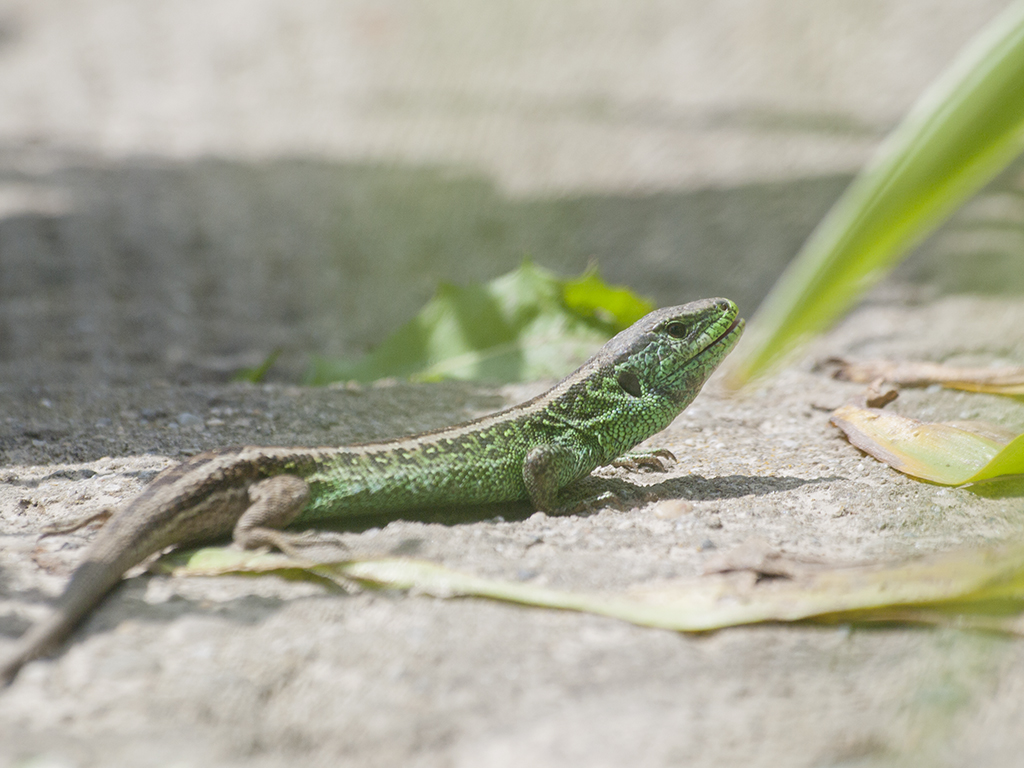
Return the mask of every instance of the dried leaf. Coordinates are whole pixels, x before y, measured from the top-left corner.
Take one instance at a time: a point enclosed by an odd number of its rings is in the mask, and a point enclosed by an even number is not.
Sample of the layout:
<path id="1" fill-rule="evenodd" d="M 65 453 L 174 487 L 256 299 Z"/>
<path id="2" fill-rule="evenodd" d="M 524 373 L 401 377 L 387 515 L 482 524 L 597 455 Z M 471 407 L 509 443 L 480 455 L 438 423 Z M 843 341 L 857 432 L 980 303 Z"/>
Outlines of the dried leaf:
<path id="1" fill-rule="evenodd" d="M 429 562 L 396 558 L 311 564 L 276 555 L 262 555 L 225 549 L 176 554 L 160 562 L 175 565 L 174 572 L 204 576 L 231 572 L 306 571 L 314 578 L 330 578 L 346 585 L 353 580 L 372 586 L 410 590 L 442 598 L 477 596 L 542 607 L 589 612 L 647 626 L 686 631 L 702 631 L 742 624 L 769 621 L 815 620 L 833 622 L 870 621 L 924 621 L 978 626 L 1020 633 L 1024 625 L 1017 614 L 1024 608 L 1024 544 L 1016 543 L 999 548 L 967 550 L 922 558 L 903 564 L 830 568 L 799 568 L 787 578 L 760 579 L 752 572 L 720 574 L 609 593 L 568 592 L 519 582 L 473 576 Z"/>
<path id="2" fill-rule="evenodd" d="M 892 384 L 908 387 L 922 387 L 937 384 L 947 388 L 986 393 L 1009 395 L 1024 395 L 1024 367 L 959 367 L 936 363 L 911 361 L 897 362 L 879 360 L 852 362 L 838 357 L 827 361 L 838 366 L 832 375 L 838 379 L 861 383 L 872 383 L 880 379 Z"/>
<path id="3" fill-rule="evenodd" d="M 960 485 L 1001 476 L 1024 473 L 1024 434 L 1008 442 L 991 437 L 994 428 L 966 428 L 965 424 L 929 423 L 871 408 L 848 404 L 837 409 L 832 413 L 831 423 L 842 429 L 851 443 L 862 450 L 905 474 L 943 485 Z"/>

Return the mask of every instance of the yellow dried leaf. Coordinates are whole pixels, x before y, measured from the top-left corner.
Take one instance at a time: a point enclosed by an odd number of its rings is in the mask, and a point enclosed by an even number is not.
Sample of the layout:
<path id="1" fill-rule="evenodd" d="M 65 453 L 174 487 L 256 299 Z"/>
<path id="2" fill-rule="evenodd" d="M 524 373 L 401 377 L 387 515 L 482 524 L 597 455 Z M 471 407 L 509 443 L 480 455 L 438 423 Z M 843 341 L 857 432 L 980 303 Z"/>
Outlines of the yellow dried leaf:
<path id="1" fill-rule="evenodd" d="M 960 367 L 928 362 L 910 361 L 895 362 L 882 360 L 875 360 L 854 362 L 839 358 L 826 361 L 837 366 L 833 376 L 839 379 L 861 383 L 872 383 L 880 379 L 892 384 L 910 387 L 921 387 L 937 384 L 946 388 L 984 393 L 1008 395 L 1024 395 L 1024 367 Z"/>
<path id="2" fill-rule="evenodd" d="M 994 477 L 990 465 L 994 466 L 1000 475 L 1024 472 L 1024 441 L 1008 455 L 1003 455 L 1005 444 L 979 432 L 950 424 L 924 422 L 873 408 L 865 408 L 854 405 L 844 405 L 833 412 L 831 422 L 844 431 L 852 444 L 903 473 L 939 484 L 956 485 Z"/>

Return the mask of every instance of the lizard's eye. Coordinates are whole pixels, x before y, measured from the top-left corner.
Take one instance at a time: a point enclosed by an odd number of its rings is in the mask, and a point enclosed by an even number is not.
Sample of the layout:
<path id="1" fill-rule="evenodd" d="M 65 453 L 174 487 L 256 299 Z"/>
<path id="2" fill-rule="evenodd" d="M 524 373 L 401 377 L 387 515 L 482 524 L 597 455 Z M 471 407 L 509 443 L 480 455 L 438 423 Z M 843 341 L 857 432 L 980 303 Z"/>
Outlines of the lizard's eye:
<path id="1" fill-rule="evenodd" d="M 689 329 L 683 322 L 670 322 L 665 328 L 665 331 L 672 337 L 680 339 L 684 338 L 688 335 Z"/>

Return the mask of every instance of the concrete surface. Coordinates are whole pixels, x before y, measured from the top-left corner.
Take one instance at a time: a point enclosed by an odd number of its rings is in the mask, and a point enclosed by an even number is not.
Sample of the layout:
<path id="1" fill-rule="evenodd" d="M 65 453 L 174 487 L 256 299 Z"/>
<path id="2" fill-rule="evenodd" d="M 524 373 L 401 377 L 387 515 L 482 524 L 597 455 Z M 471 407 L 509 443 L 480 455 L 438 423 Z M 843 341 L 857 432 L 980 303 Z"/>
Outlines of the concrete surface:
<path id="1" fill-rule="evenodd" d="M 102 606 L 56 659 L 33 662 L 0 698 L 0 765 L 413 765 L 966 766 L 1016 766 L 1024 743 L 1020 691 L 1024 686 L 1024 644 L 1006 637 L 944 629 L 763 626 L 692 636 L 634 627 L 613 620 L 472 600 L 443 600 L 401 593 L 344 594 L 272 577 L 179 579 L 139 575 Z M 682 461 L 668 475 L 602 472 L 630 509 L 604 508 L 589 516 L 550 517 L 525 508 L 435 511 L 410 520 L 354 520 L 343 536 L 355 555 L 407 554 L 483 574 L 572 589 L 612 589 L 674 577 L 698 577 L 706 560 L 755 536 L 789 553 L 839 563 L 885 560 L 1000 541 L 1019 533 L 1024 514 L 1019 498 L 995 499 L 915 482 L 862 455 L 827 424 L 828 412 L 860 388 L 834 381 L 804 364 L 740 401 L 722 399 L 713 387 L 651 444 L 674 450 Z M 175 456 L 245 440 L 268 443 L 334 443 L 442 424 L 496 406 L 495 396 L 467 386 L 303 390 L 294 386 L 209 385 L 80 389 L 54 386 L 0 394 L 6 418 L 0 500 L 3 648 L 43 611 L 78 558 L 90 532 L 38 539 L 43 524 L 128 499 Z M 909 307 L 888 303 L 863 309 L 818 345 L 815 354 L 922 356 L 966 362 L 1024 356 L 1024 307 L 1020 302 L 960 298 Z M 908 390 L 892 408 L 924 419 L 988 419 L 1024 431 L 1024 408 L 1005 397 Z M 1007 324 L 997 339 L 988 332 L 999 321 Z"/>
<path id="2" fill-rule="evenodd" d="M 454 386 L 308 390 L 296 386 L 310 355 L 360 351 L 412 316 L 440 280 L 490 279 L 525 256 L 568 273 L 595 259 L 605 274 L 671 304 L 704 295 L 730 295 L 748 316 L 780 270 L 873 148 L 950 56 L 1006 2 L 845 2 L 433 3 L 2 0 L 0 12 L 0 652 L 47 608 L 92 534 L 38 538 L 43 525 L 132 497 L 159 469 L 204 448 L 241 443 L 337 443 L 417 431 L 485 412 L 537 389 Z M 605 619 L 491 603 L 386 593 L 342 594 L 275 578 L 173 579 L 142 574 L 127 581 L 56 659 L 34 662 L 0 699 L 0 766 L 378 765 L 1013 766 L 1020 764 L 1024 645 L 1003 637 L 950 630 L 764 626 L 693 636 L 642 629 Z M 418 520 L 355 520 L 343 535 L 356 553 L 407 553 L 482 573 L 576 589 L 611 588 L 700 573 L 704 560 L 756 535 L 789 552 L 839 562 L 896 558 L 1007 539 L 1021 530 L 1021 503 L 912 482 L 856 452 L 827 423 L 827 412 L 858 390 L 811 371 L 822 355 L 890 356 L 979 363 L 1024 361 L 1024 309 L 1020 300 L 1024 173 L 1016 165 L 803 360 L 744 400 L 725 400 L 713 385 L 655 444 L 673 448 L 683 460 L 667 475 L 604 473 L 632 505 L 575 518 L 534 515 L 530 509 L 432 511 Z M 1020 402 L 979 395 L 910 390 L 892 408 L 926 419 L 989 419 L 1024 430 Z M 267 386 L 228 384 L 232 372 L 284 350 Z"/>

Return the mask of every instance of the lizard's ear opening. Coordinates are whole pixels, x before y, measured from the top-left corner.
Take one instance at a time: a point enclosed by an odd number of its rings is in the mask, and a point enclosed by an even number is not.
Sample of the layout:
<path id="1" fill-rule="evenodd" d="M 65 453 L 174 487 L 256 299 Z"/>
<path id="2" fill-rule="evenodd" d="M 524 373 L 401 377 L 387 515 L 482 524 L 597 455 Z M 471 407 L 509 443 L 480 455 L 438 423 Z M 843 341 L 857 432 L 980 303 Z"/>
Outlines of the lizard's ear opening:
<path id="1" fill-rule="evenodd" d="M 638 398 L 642 396 L 642 391 L 640 381 L 636 374 L 630 371 L 623 371 L 618 374 L 617 381 L 621 388 L 630 395 Z"/>

